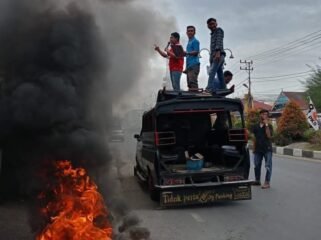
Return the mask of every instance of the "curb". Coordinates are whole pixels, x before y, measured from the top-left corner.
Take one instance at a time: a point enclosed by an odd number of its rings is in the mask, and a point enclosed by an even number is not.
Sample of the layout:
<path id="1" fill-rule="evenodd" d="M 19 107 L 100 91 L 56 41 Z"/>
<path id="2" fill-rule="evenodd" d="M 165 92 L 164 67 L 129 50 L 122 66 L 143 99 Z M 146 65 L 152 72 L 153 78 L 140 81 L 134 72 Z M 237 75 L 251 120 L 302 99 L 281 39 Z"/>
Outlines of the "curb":
<path id="1" fill-rule="evenodd" d="M 279 155 L 283 155 L 297 157 L 310 158 L 316 160 L 320 160 L 321 162 L 321 151 L 316 151 L 308 150 L 293 148 L 283 147 L 273 146 L 273 153 L 275 153 Z M 249 148 L 252 149 L 252 144 L 249 144 Z"/>

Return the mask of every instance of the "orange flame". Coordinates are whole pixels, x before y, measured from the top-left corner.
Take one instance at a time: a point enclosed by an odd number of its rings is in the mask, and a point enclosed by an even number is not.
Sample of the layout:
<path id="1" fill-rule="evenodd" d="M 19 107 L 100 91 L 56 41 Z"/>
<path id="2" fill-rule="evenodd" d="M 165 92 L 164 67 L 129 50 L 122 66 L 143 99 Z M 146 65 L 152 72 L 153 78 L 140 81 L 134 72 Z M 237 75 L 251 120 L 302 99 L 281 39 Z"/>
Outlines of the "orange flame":
<path id="1" fill-rule="evenodd" d="M 55 175 L 56 179 L 53 185 L 48 187 L 50 188 L 48 192 L 38 195 L 41 201 L 51 200 L 45 207 L 41 209 L 41 214 L 48 219 L 49 223 L 36 238 L 38 240 L 60 240 L 64 239 L 69 240 L 112 240 L 112 228 L 108 218 L 108 212 L 102 196 L 97 190 L 97 186 L 91 181 L 83 168 L 72 168 L 71 161 L 63 160 L 55 163 L 56 170 Z"/>

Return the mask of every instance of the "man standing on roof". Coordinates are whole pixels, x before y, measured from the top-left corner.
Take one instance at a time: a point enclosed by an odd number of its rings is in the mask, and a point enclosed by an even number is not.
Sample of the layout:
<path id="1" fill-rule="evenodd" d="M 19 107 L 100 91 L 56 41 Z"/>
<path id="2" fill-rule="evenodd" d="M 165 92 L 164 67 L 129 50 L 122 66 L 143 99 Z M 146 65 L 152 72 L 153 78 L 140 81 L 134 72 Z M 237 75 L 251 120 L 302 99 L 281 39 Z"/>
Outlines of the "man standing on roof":
<path id="1" fill-rule="evenodd" d="M 196 28 L 193 26 L 187 26 L 187 35 L 189 39 L 186 49 L 186 69 L 185 71 L 187 75 L 187 84 L 190 92 L 191 91 L 197 91 L 198 87 L 198 77 L 200 70 L 200 63 L 199 59 L 200 45 L 199 41 L 195 38 Z"/>
<path id="2" fill-rule="evenodd" d="M 270 188 L 270 183 L 272 171 L 272 145 L 271 140 L 273 133 L 273 129 L 271 123 L 270 125 L 268 120 L 269 116 L 269 112 L 266 110 L 261 110 L 259 114 L 260 118 L 260 122 L 253 127 L 252 131 L 255 137 L 253 146 L 255 171 L 255 181 L 253 185 L 261 185 L 260 178 L 261 180 L 261 168 L 263 157 L 265 160 L 265 165 L 266 171 L 265 182 L 262 188 L 265 189 Z"/>
<path id="3" fill-rule="evenodd" d="M 179 42 L 180 38 L 180 37 L 179 33 L 175 32 L 171 34 L 169 43 L 168 44 L 168 45 L 163 52 L 159 47 L 159 46 L 155 45 L 155 50 L 162 56 L 166 58 L 169 58 L 169 64 L 170 76 L 172 84 L 173 89 L 176 91 L 180 91 L 180 80 L 183 69 L 184 61 L 184 51 L 182 47 Z"/>
<path id="4" fill-rule="evenodd" d="M 215 85 L 215 87 L 219 87 L 219 89 L 226 89 L 226 85 L 224 81 L 223 70 L 223 66 L 225 59 L 226 54 L 224 51 L 223 40 L 224 36 L 224 32 L 221 28 L 217 27 L 217 23 L 216 19 L 210 17 L 207 21 L 207 25 L 211 32 L 210 56 L 210 68 L 208 82 L 206 89 L 208 92 L 212 92 L 218 89 L 213 89 L 215 78 L 216 73 L 219 84 Z"/>

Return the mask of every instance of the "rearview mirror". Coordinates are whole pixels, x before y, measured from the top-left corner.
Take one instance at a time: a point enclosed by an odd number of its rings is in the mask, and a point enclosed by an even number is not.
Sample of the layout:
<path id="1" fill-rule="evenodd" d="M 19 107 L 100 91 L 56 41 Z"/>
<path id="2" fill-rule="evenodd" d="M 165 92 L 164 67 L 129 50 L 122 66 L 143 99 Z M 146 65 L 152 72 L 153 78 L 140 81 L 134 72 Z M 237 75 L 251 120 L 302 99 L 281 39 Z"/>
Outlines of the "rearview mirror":
<path id="1" fill-rule="evenodd" d="M 138 141 L 140 139 L 140 135 L 138 134 L 134 134 L 134 139 L 135 137 Z"/>

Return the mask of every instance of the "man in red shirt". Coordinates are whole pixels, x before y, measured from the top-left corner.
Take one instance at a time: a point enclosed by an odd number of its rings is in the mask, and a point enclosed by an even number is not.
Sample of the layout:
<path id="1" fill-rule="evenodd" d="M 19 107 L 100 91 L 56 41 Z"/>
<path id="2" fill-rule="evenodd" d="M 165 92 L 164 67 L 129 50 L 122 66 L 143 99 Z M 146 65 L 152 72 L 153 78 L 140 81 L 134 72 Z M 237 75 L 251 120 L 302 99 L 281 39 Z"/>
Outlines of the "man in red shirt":
<path id="1" fill-rule="evenodd" d="M 168 45 L 163 52 L 159 47 L 155 45 L 155 50 L 162 56 L 166 58 L 169 58 L 169 64 L 170 76 L 173 88 L 176 91 L 180 91 L 180 80 L 183 69 L 184 61 L 184 51 L 182 47 L 179 42 L 180 38 L 180 37 L 179 33 L 175 32 L 171 34 L 169 43 L 168 44 Z"/>

